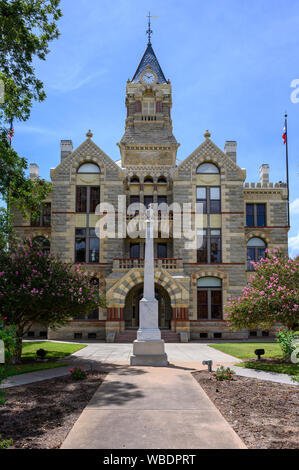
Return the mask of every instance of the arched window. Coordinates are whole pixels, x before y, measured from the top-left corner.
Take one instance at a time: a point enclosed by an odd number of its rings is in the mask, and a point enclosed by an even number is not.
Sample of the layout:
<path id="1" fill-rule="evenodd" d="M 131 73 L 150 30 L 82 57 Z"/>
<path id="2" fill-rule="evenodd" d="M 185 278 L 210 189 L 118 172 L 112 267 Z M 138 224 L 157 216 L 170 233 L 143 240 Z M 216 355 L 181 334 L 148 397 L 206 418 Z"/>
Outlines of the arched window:
<path id="1" fill-rule="evenodd" d="M 41 236 L 39 237 L 34 238 L 33 242 L 33 246 L 40 250 L 42 250 L 44 254 L 46 254 L 50 252 L 50 241 L 46 238 Z"/>
<path id="2" fill-rule="evenodd" d="M 198 280 L 197 285 L 197 318 L 200 320 L 222 320 L 222 280 L 218 278 L 214 277 L 203 277 Z"/>
<path id="3" fill-rule="evenodd" d="M 167 184 L 167 180 L 164 176 L 160 176 L 158 179 L 158 183 L 161 184 Z"/>
<path id="4" fill-rule="evenodd" d="M 140 181 L 138 176 L 133 176 L 130 181 L 131 184 L 139 184 Z"/>
<path id="5" fill-rule="evenodd" d="M 146 178 L 145 176 L 144 183 L 147 184 L 153 184 L 153 178 L 149 176 L 147 176 Z"/>
<path id="6" fill-rule="evenodd" d="M 248 241 L 247 246 L 247 268 L 250 272 L 254 270 L 252 263 L 252 262 L 256 262 L 265 257 L 266 244 L 263 239 L 257 237 L 253 237 Z"/>
<path id="7" fill-rule="evenodd" d="M 204 163 L 200 165 L 199 165 L 197 169 L 197 174 L 218 174 L 220 173 L 219 168 L 215 165 L 211 163 Z"/>
<path id="8" fill-rule="evenodd" d="M 98 174 L 100 173 L 100 169 L 97 164 L 91 163 L 83 163 L 78 169 L 77 173 L 82 174 L 90 173 L 94 173 Z"/>

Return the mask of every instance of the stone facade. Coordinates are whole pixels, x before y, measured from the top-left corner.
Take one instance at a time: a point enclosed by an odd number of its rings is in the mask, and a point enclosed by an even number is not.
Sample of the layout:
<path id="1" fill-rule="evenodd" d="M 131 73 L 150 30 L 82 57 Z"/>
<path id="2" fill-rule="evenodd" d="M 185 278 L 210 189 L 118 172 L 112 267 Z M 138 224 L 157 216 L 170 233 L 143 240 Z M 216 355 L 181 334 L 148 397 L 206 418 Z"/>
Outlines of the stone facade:
<path id="1" fill-rule="evenodd" d="M 196 230 L 195 214 L 197 210 L 197 188 L 204 188 L 211 195 L 212 188 L 220 188 L 221 208 L 201 215 L 201 228 L 212 234 L 214 230 L 220 233 L 221 255 L 218 261 L 199 262 L 197 248 L 186 248 L 187 238 L 177 238 L 171 233 L 167 236 L 158 233 L 155 239 L 155 284 L 165 290 L 165 298 L 171 309 L 171 319 L 168 327 L 177 332 L 186 331 L 190 339 L 209 338 L 248 338 L 250 331 L 230 332 L 223 318 L 223 313 L 229 297 L 239 295 L 249 278 L 247 244 L 254 239 L 262 240 L 269 249 L 279 246 L 288 250 L 287 189 L 284 183 L 269 183 L 269 165 L 264 165 L 260 168 L 260 183 L 245 183 L 246 171 L 237 165 L 237 142 L 225 142 L 224 152 L 214 144 L 209 133 L 205 133 L 203 142 L 191 155 L 181 162 L 177 161 L 177 150 L 179 146 L 173 134 L 171 117 L 172 97 L 171 83 L 165 79 L 150 43 L 139 66 L 132 81 L 128 81 L 126 91 L 127 116 L 124 135 L 118 144 L 122 156 L 119 162 L 112 161 L 92 139 L 92 133 L 88 131 L 86 140 L 74 151 L 72 141 L 61 141 L 61 162 L 50 173 L 54 189 L 46 202 L 51 203 L 51 226 L 33 226 L 18 213 L 14 213 L 14 225 L 19 233 L 26 236 L 43 237 L 49 240 L 53 252 L 58 253 L 66 260 L 76 261 L 75 247 L 76 229 L 95 229 L 101 218 L 110 214 L 112 207 L 116 208 L 115 223 L 116 228 L 130 216 L 126 212 L 131 200 L 157 203 L 162 200 L 170 204 L 191 205 L 192 227 Z M 136 308 L 125 303 L 130 290 L 143 283 L 144 238 L 131 239 L 127 234 L 124 238 L 117 236 L 99 239 L 99 259 L 95 262 L 85 262 L 86 269 L 99 278 L 99 289 L 107 304 L 107 308 L 99 309 L 98 318 L 73 320 L 68 327 L 47 333 L 50 339 L 104 339 L 110 331 L 121 332 L 130 326 L 124 313 Z M 198 304 L 199 279 L 217 279 L 221 284 L 221 318 L 213 318 L 213 306 L 202 306 Z M 98 213 L 77 211 L 76 195 L 77 187 L 100 188 L 100 201 L 108 206 Z M 246 226 L 246 204 L 257 205 L 265 204 L 265 224 L 255 223 Z M 100 172 L 82 172 L 78 171 L 84 163 L 96 164 Z M 215 173 L 198 171 L 199 166 L 206 163 L 212 164 L 219 170 Z M 131 258 L 132 243 L 139 244 L 139 256 Z M 177 222 L 174 208 L 172 218 L 168 213 L 171 229 Z M 212 309 L 208 318 L 202 318 L 202 308 Z M 168 255 L 159 258 L 160 244 Z M 204 296 L 209 299 L 215 295 L 207 290 Z M 117 206 L 121 197 L 124 202 L 123 210 Z M 37 337 L 40 329 L 36 327 L 34 331 Z M 267 333 L 257 331 L 257 336 Z"/>

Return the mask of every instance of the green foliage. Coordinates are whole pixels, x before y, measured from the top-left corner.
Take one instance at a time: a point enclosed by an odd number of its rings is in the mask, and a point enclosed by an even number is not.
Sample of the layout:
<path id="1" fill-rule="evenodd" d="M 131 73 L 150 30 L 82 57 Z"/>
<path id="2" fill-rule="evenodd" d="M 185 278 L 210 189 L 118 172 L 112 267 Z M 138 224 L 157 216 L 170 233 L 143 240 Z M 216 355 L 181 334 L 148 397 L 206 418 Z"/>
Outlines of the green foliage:
<path id="1" fill-rule="evenodd" d="M 22 347 L 22 337 L 31 327 L 34 322 L 53 328 L 57 328 L 66 324 L 75 316 L 84 315 L 99 306 L 106 306 L 100 296 L 97 284 L 91 280 L 93 274 L 84 272 L 80 266 L 74 266 L 70 263 L 65 263 L 58 257 L 43 250 L 31 240 L 27 239 L 21 243 L 12 245 L 9 251 L 0 251 L 0 315 L 6 316 L 8 325 L 17 325 L 16 333 L 18 341 L 15 348 L 17 358 L 20 359 Z"/>
<path id="2" fill-rule="evenodd" d="M 79 367 L 75 367 L 71 369 L 70 370 L 71 375 L 74 381 L 75 380 L 82 380 L 86 378 L 88 374 L 86 370 L 84 370 L 80 365 Z"/>
<path id="3" fill-rule="evenodd" d="M 42 101 L 46 98 L 42 82 L 36 77 L 33 62 L 35 58 L 44 60 L 49 52 L 49 42 L 58 38 L 59 34 L 56 23 L 62 15 L 59 6 L 60 0 L 0 0 L 0 29 L 1 37 L 0 60 L 0 77 L 3 81 L 5 86 L 5 102 L 0 108 L 0 121 L 10 122 L 14 119 L 26 121 L 29 117 L 33 101 Z"/>
<path id="4" fill-rule="evenodd" d="M 285 328 L 281 328 L 276 331 L 276 340 L 279 344 L 286 360 L 289 360 L 292 353 L 295 349 L 295 346 L 293 345 L 292 344 L 295 338 L 295 335 L 293 331 Z"/>
<path id="5" fill-rule="evenodd" d="M 3 436 L 0 435 L 0 449 L 6 449 L 10 447 L 13 443 L 13 440 L 11 439 L 7 440 L 3 440 L 1 437 Z"/>
<path id="6" fill-rule="evenodd" d="M 30 112 L 34 101 L 43 101 L 46 96 L 42 82 L 36 77 L 33 62 L 37 58 L 44 61 L 49 51 L 49 42 L 59 37 L 57 22 L 62 15 L 59 6 L 60 0 L 0 0 L 0 34 L 1 38 L 0 57 L 0 80 L 4 85 L 4 103 L 0 103 L 0 196 L 7 206 L 0 208 L 0 249 L 4 249 L 13 230 L 11 220 L 11 208 L 12 204 L 16 206 L 23 212 L 36 211 L 51 188 L 50 184 L 43 181 L 32 181 L 26 177 L 27 161 L 16 153 L 11 146 L 8 138 L 9 126 L 15 121 L 26 121 L 30 116 Z"/>
<path id="7" fill-rule="evenodd" d="M 226 368 L 223 366 L 219 366 L 221 367 L 217 368 L 216 372 L 213 373 L 213 376 L 219 381 L 228 380 L 232 380 L 232 378 L 235 373 L 235 372 L 228 367 Z"/>
<path id="8" fill-rule="evenodd" d="M 269 329 L 278 323 L 284 325 L 290 329 L 299 322 L 299 294 L 298 290 L 299 280 L 299 256 L 294 259 L 290 259 L 280 250 L 276 249 L 271 254 L 268 250 L 266 259 L 261 259 L 258 263 L 254 263 L 255 272 L 251 277 L 249 284 L 243 289 L 242 294 L 239 298 L 231 298 L 228 304 L 226 318 L 232 330 L 240 330 L 244 328 L 259 329 Z"/>
<path id="9" fill-rule="evenodd" d="M 242 359 L 246 359 L 255 358 L 255 349 L 264 349 L 265 353 L 264 358 L 275 358 L 279 359 L 282 357 L 281 350 L 278 344 L 273 342 L 253 342 L 239 343 L 238 342 L 234 343 L 210 344 L 209 343 L 209 347 L 218 350 L 235 357 Z"/>

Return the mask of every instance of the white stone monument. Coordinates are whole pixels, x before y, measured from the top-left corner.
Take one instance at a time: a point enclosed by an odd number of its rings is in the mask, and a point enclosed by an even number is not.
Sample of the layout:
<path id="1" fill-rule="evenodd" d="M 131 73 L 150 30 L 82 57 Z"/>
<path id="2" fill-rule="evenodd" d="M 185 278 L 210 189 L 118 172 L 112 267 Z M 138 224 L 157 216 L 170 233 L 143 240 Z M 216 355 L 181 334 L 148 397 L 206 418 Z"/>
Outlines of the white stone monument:
<path id="1" fill-rule="evenodd" d="M 165 351 L 165 346 L 164 342 L 161 338 L 161 333 L 158 324 L 158 302 L 155 296 L 154 273 L 154 253 L 153 230 L 153 208 L 147 209 L 146 232 L 145 256 L 144 267 L 144 292 L 142 300 L 140 302 L 139 329 L 137 335 L 137 339 L 133 344 L 133 354 L 130 359 L 130 364 L 136 366 L 168 366 L 168 360 Z"/>

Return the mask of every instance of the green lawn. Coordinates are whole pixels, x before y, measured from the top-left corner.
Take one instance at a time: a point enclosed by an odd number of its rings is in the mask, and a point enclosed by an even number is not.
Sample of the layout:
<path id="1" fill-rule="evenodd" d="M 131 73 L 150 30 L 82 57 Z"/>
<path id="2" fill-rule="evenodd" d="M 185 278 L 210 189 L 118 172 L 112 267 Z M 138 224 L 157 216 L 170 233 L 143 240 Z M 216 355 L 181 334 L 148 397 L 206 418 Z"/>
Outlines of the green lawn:
<path id="1" fill-rule="evenodd" d="M 209 344 L 210 347 L 241 359 L 253 359 L 255 360 L 235 364 L 236 366 L 259 370 L 283 373 L 293 376 L 299 376 L 299 368 L 298 364 L 269 362 L 257 361 L 254 352 L 257 349 L 265 349 L 265 355 L 261 358 L 270 359 L 268 358 L 277 359 L 283 359 L 282 351 L 278 343 L 260 342 L 251 342 L 247 343 L 233 343 L 213 344 Z"/>
<path id="2" fill-rule="evenodd" d="M 50 362 L 46 363 L 36 363 L 20 365 L 6 365 L 5 368 L 6 372 L 9 376 L 13 376 L 31 372 L 35 372 L 37 371 L 49 369 L 62 367 L 67 365 L 66 363 L 58 362 Z"/>
<path id="3" fill-rule="evenodd" d="M 84 344 L 72 344 L 66 343 L 44 342 L 23 342 L 22 351 L 22 358 L 26 359 L 31 358 L 36 358 L 36 351 L 39 349 L 45 349 L 47 352 L 46 358 L 51 359 L 58 358 L 62 358 L 75 352 L 87 346 Z"/>
<path id="4" fill-rule="evenodd" d="M 239 367 L 243 367 L 252 369 L 268 371 L 282 373 L 287 374 L 292 376 L 296 376 L 299 375 L 299 367 L 297 364 L 285 363 L 281 364 L 277 363 L 270 364 L 272 363 L 267 363 L 252 361 L 248 362 L 246 362 L 235 364 L 235 365 Z"/>
<path id="5" fill-rule="evenodd" d="M 257 349 L 265 349 L 265 354 L 262 358 L 278 358 L 282 359 L 282 354 L 281 349 L 278 343 L 260 342 L 251 342 L 247 343 L 234 343 L 212 344 L 208 345 L 213 348 L 233 356 L 241 359 L 245 359 L 256 358 L 254 351 Z"/>
<path id="6" fill-rule="evenodd" d="M 67 366 L 66 363 L 60 362 L 54 362 L 55 359 L 61 359 L 85 347 L 85 344 L 72 344 L 66 343 L 44 342 L 41 341 L 37 342 L 23 342 L 22 347 L 22 357 L 26 362 L 26 363 L 14 366 L 12 365 L 6 365 L 5 368 L 9 376 L 18 375 L 25 373 Z M 36 358 L 36 351 L 41 348 L 47 351 L 46 359 L 51 359 L 53 362 L 35 362 Z"/>

